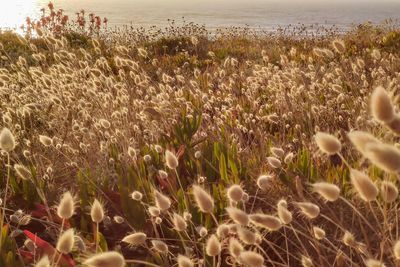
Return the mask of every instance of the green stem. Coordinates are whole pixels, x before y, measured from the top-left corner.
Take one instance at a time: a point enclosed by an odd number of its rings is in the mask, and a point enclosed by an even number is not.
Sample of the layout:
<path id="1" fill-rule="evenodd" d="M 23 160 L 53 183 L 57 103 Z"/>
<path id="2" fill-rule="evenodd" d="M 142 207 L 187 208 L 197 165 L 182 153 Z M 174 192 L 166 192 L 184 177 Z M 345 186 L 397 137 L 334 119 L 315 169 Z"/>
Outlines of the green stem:
<path id="1" fill-rule="evenodd" d="M 185 191 L 181 183 L 179 175 L 176 169 L 175 170 L 176 178 L 177 178 L 179 185 L 182 191 L 183 196 L 186 210 L 188 210 L 189 207 L 188 204 L 185 193 Z"/>

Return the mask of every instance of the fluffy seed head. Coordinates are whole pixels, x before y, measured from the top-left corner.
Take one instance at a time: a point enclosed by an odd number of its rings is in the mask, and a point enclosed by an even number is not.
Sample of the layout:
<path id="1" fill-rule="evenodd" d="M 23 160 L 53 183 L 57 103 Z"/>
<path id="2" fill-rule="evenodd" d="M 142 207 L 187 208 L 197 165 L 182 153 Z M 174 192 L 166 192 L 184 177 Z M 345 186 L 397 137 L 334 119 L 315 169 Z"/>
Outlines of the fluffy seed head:
<path id="1" fill-rule="evenodd" d="M 380 60 L 381 58 L 381 53 L 379 49 L 373 49 L 371 53 L 372 58 L 376 60 Z"/>
<path id="2" fill-rule="evenodd" d="M 306 215 L 309 219 L 313 219 L 317 217 L 318 216 L 320 212 L 320 208 L 316 205 L 310 202 L 298 202 L 297 204 L 300 209 L 304 215 Z"/>
<path id="3" fill-rule="evenodd" d="M 238 202 L 242 200 L 243 194 L 244 192 L 240 185 L 231 185 L 227 190 L 227 195 L 230 201 L 233 201 Z"/>
<path id="4" fill-rule="evenodd" d="M 201 237 L 205 237 L 208 233 L 207 227 L 206 229 L 204 226 L 200 226 L 199 228 L 198 226 L 198 232 Z"/>
<path id="5" fill-rule="evenodd" d="M 166 150 L 165 153 L 165 158 L 167 167 L 171 169 L 176 169 L 178 166 L 178 160 L 174 153 L 168 150 Z"/>
<path id="6" fill-rule="evenodd" d="M 345 52 L 346 49 L 344 41 L 339 39 L 336 39 L 332 41 L 332 45 L 335 51 L 341 54 Z"/>
<path id="7" fill-rule="evenodd" d="M 238 240 L 234 238 L 230 238 L 229 241 L 228 249 L 231 256 L 235 257 L 233 258 L 238 258 L 240 254 L 244 249 L 240 242 Z"/>
<path id="8" fill-rule="evenodd" d="M 252 267 L 262 267 L 264 262 L 264 259 L 260 254 L 253 251 L 242 251 L 239 256 L 240 262 L 247 266 Z"/>
<path id="9" fill-rule="evenodd" d="M 153 240 L 151 241 L 152 245 L 152 246 L 157 252 L 162 253 L 164 254 L 168 252 L 169 248 L 168 250 L 168 246 L 165 242 L 158 240 Z"/>
<path id="10" fill-rule="evenodd" d="M 370 178 L 365 174 L 364 173 L 354 169 L 351 169 L 350 172 L 351 181 L 354 188 L 362 200 L 367 201 L 371 201 L 375 200 L 378 194 L 378 190 L 376 186 Z"/>
<path id="11" fill-rule="evenodd" d="M 386 126 L 398 136 L 399 134 L 400 136 L 400 116 L 399 114 L 395 114 L 395 116 L 393 120 L 389 123 L 386 124 Z"/>
<path id="12" fill-rule="evenodd" d="M 58 251 L 64 254 L 67 254 L 71 252 L 73 248 L 74 244 L 74 230 L 71 228 L 62 233 L 62 234 L 58 239 L 56 247 Z"/>
<path id="13" fill-rule="evenodd" d="M 43 135 L 39 135 L 39 140 L 43 145 L 47 147 L 52 145 L 52 139 L 50 137 Z"/>
<path id="14" fill-rule="evenodd" d="M 336 261 L 338 266 L 345 266 L 344 264 L 346 260 L 346 256 L 345 258 L 343 251 L 339 249 L 338 250 L 335 258 L 335 262 Z"/>
<path id="15" fill-rule="evenodd" d="M 186 222 L 182 216 L 176 213 L 174 213 L 173 218 L 173 223 L 175 230 L 180 231 L 185 231 L 187 227 L 187 223 Z"/>
<path id="16" fill-rule="evenodd" d="M 113 219 L 117 224 L 121 224 L 125 221 L 123 217 L 117 215 L 113 217 Z"/>
<path id="17" fill-rule="evenodd" d="M 335 201 L 339 198 L 340 194 L 340 189 L 335 185 L 330 183 L 324 182 L 317 182 L 319 183 L 314 183 L 312 186 L 313 190 L 316 192 L 327 201 L 331 201 L 331 202 Z"/>
<path id="18" fill-rule="evenodd" d="M 220 224 L 217 228 L 216 232 L 218 237 L 221 238 L 222 238 L 226 237 L 229 233 L 229 226 L 226 224 Z"/>
<path id="19" fill-rule="evenodd" d="M 271 147 L 271 149 L 270 150 L 273 155 L 278 158 L 282 158 L 285 152 L 284 151 L 282 148 L 275 147 Z"/>
<path id="20" fill-rule="evenodd" d="M 177 259 L 178 265 L 178 267 L 194 267 L 194 265 L 193 261 L 189 258 L 185 256 L 181 255 L 178 255 Z"/>
<path id="21" fill-rule="evenodd" d="M 43 256 L 36 264 L 35 267 L 50 267 L 50 263 L 49 259 L 47 255 Z"/>
<path id="22" fill-rule="evenodd" d="M 169 198 L 161 193 L 157 190 L 154 190 L 155 203 L 158 209 L 162 211 L 168 210 L 170 208 L 171 204 L 171 202 Z"/>
<path id="23" fill-rule="evenodd" d="M 388 203 L 392 203 L 393 202 L 397 199 L 398 195 L 398 190 L 395 184 L 389 181 L 383 181 L 380 188 L 381 190 L 381 196 L 384 201 Z"/>
<path id="24" fill-rule="evenodd" d="M 144 243 L 146 241 L 147 237 L 147 235 L 146 234 L 141 232 L 137 232 L 124 237 L 122 240 L 122 242 L 128 243 L 129 245 L 134 246 L 140 245 Z"/>
<path id="25" fill-rule="evenodd" d="M 150 162 L 152 159 L 153 158 L 149 155 L 147 154 L 143 156 L 144 161 L 146 162 Z"/>
<path id="26" fill-rule="evenodd" d="M 338 153 L 341 149 L 341 144 L 339 140 L 334 136 L 330 134 L 322 132 L 317 132 L 315 136 L 315 140 L 320 150 L 325 153 L 329 155 L 332 155 Z"/>
<path id="27" fill-rule="evenodd" d="M 159 178 L 166 179 L 168 178 L 168 173 L 167 172 L 163 170 L 159 170 L 158 173 L 159 176 L 161 177 Z"/>
<path id="28" fill-rule="evenodd" d="M 220 254 L 221 250 L 221 245 L 216 235 L 212 234 L 208 239 L 206 243 L 206 254 L 209 256 L 216 256 Z"/>
<path id="29" fill-rule="evenodd" d="M 292 214 L 287 208 L 287 204 L 285 200 L 280 200 L 278 203 L 277 208 L 278 216 L 282 222 L 282 223 L 287 224 L 289 224 L 292 220 Z"/>
<path id="30" fill-rule="evenodd" d="M 280 199 L 277 204 L 278 208 L 281 207 L 287 208 L 288 206 L 287 201 L 284 199 Z"/>
<path id="31" fill-rule="evenodd" d="M 68 219 L 72 217 L 74 213 L 75 209 L 75 205 L 73 195 L 68 191 L 62 195 L 59 205 L 57 207 L 57 214 L 60 218 L 64 219 Z"/>
<path id="32" fill-rule="evenodd" d="M 383 123 L 389 123 L 394 119 L 395 115 L 394 109 L 390 97 L 387 92 L 382 86 L 377 86 L 379 87 L 376 87 L 371 96 L 371 112 L 375 119 Z"/>
<path id="33" fill-rule="evenodd" d="M 357 150 L 364 156 L 365 156 L 366 152 L 366 146 L 371 143 L 380 144 L 381 142 L 372 135 L 366 132 L 362 131 L 352 131 L 348 133 L 348 137 Z"/>
<path id="34" fill-rule="evenodd" d="M 370 143 L 365 146 L 365 156 L 374 164 L 380 168 L 387 172 L 394 173 L 398 172 L 400 169 L 400 151 L 395 147 L 391 145 L 379 143 Z"/>
<path id="35" fill-rule="evenodd" d="M 134 148 L 130 147 L 128 149 L 128 154 L 132 159 L 136 159 L 137 155 L 136 154 L 136 150 Z"/>
<path id="36" fill-rule="evenodd" d="M 284 159 L 284 163 L 287 164 L 291 163 L 293 160 L 294 156 L 295 155 L 291 152 L 287 154 Z"/>
<path id="37" fill-rule="evenodd" d="M 238 227 L 237 232 L 239 239 L 244 243 L 248 245 L 252 245 L 256 243 L 256 240 L 257 238 L 255 233 L 243 227 Z"/>
<path id="38" fill-rule="evenodd" d="M 269 175 L 262 175 L 258 177 L 257 182 L 257 186 L 262 190 L 267 190 L 270 186 L 273 179 L 273 177 Z"/>
<path id="39" fill-rule="evenodd" d="M 271 231 L 275 231 L 280 229 L 282 225 L 280 219 L 277 218 L 273 216 L 259 213 L 255 214 L 252 214 L 249 216 L 250 220 L 255 226 L 265 228 Z"/>
<path id="40" fill-rule="evenodd" d="M 123 257 L 120 253 L 112 251 L 108 252 L 105 252 L 97 254 L 89 258 L 83 262 L 84 266 L 93 267 L 124 267 L 125 263 L 125 261 Z"/>
<path id="41" fill-rule="evenodd" d="M 199 159 L 201 156 L 201 151 L 196 151 L 194 155 L 196 159 Z"/>
<path id="42" fill-rule="evenodd" d="M 314 236 L 317 240 L 321 240 L 325 238 L 326 234 L 324 230 L 322 228 L 314 226 L 313 228 L 313 232 Z"/>
<path id="43" fill-rule="evenodd" d="M 31 239 L 27 239 L 24 241 L 24 245 L 30 252 L 34 252 L 36 248 L 36 246 L 32 240 Z"/>
<path id="44" fill-rule="evenodd" d="M 236 223 L 242 225 L 247 226 L 249 222 L 249 218 L 246 212 L 234 207 L 227 207 L 226 210 L 230 218 Z"/>
<path id="45" fill-rule="evenodd" d="M 133 193 L 132 191 L 131 197 L 132 199 L 137 201 L 141 201 L 143 197 L 143 194 L 142 193 L 138 191 L 134 191 Z"/>
<path id="46" fill-rule="evenodd" d="M 393 253 L 396 259 L 399 260 L 400 260 L 400 240 L 398 240 L 395 244 L 393 248 Z"/>
<path id="47" fill-rule="evenodd" d="M 280 168 L 281 166 L 282 165 L 280 160 L 274 157 L 267 157 L 268 164 L 273 168 Z"/>
<path id="48" fill-rule="evenodd" d="M 183 216 L 186 221 L 190 221 L 192 218 L 192 217 L 191 213 L 190 213 L 186 211 L 183 213 Z"/>
<path id="49" fill-rule="evenodd" d="M 384 267 L 387 266 L 383 263 L 377 260 L 373 259 L 368 259 L 365 261 L 366 267 Z"/>
<path id="50" fill-rule="evenodd" d="M 1 132 L 0 133 L 0 148 L 8 153 L 15 149 L 15 142 L 14 136 L 8 128 L 3 128 Z"/>
<path id="51" fill-rule="evenodd" d="M 212 198 L 209 193 L 208 193 L 202 188 L 200 186 L 194 185 L 193 188 L 193 195 L 196 203 L 201 212 L 206 213 L 211 213 L 214 207 L 214 202 Z"/>
<path id="52" fill-rule="evenodd" d="M 99 122 L 102 127 L 106 129 L 110 128 L 111 126 L 111 124 L 108 120 L 104 119 L 100 119 Z"/>
<path id="53" fill-rule="evenodd" d="M 314 266 L 311 259 L 310 258 L 303 255 L 302 255 L 301 259 L 301 263 L 303 267 L 312 267 Z"/>
<path id="54" fill-rule="evenodd" d="M 149 212 L 151 216 L 156 217 L 160 215 L 160 211 L 158 207 L 152 206 L 151 205 L 148 209 Z"/>
<path id="55" fill-rule="evenodd" d="M 343 243 L 346 245 L 350 247 L 356 247 L 357 245 L 357 241 L 355 239 L 354 235 L 351 233 L 347 231 L 346 231 L 343 236 L 342 239 Z"/>
<path id="56" fill-rule="evenodd" d="M 31 171 L 27 168 L 24 166 L 19 164 L 15 164 L 14 167 L 15 170 L 18 176 L 24 180 L 30 180 L 31 178 Z"/>
<path id="57" fill-rule="evenodd" d="M 92 221 L 96 223 L 99 223 L 103 221 L 104 217 L 104 209 L 102 204 L 96 199 L 95 199 L 92 205 L 91 209 L 91 213 L 90 213 Z"/>

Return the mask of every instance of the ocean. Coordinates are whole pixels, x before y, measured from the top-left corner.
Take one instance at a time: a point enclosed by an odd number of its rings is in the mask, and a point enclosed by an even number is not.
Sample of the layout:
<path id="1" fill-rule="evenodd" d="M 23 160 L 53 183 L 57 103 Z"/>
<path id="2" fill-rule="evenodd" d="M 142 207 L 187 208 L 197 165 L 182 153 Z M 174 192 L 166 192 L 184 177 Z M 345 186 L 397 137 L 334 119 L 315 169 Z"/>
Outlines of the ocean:
<path id="1" fill-rule="evenodd" d="M 329 0 L 308 0 L 304 1 L 296 0 L 202 0 L 73 0 L 53 0 L 56 9 L 62 8 L 71 19 L 75 19 L 75 13 L 83 9 L 88 13 L 94 13 L 101 17 L 107 17 L 109 21 L 109 27 L 119 27 L 125 25 L 131 25 L 135 27 L 147 27 L 154 26 L 162 28 L 170 23 L 168 19 L 175 20 L 177 24 L 186 21 L 205 25 L 209 30 L 233 26 L 246 27 L 271 31 L 280 27 L 303 24 L 307 26 L 314 25 L 329 27 L 333 26 L 343 30 L 349 29 L 354 25 L 369 21 L 376 24 L 382 23 L 389 18 L 395 21 L 400 20 L 400 0 L 359 0 L 355 1 Z M 1 0 L 2 6 L 0 10 L 0 28 L 11 28 L 15 29 L 22 25 L 27 17 L 34 19 L 39 18 L 41 13 L 40 9 L 48 4 L 48 0 Z"/>

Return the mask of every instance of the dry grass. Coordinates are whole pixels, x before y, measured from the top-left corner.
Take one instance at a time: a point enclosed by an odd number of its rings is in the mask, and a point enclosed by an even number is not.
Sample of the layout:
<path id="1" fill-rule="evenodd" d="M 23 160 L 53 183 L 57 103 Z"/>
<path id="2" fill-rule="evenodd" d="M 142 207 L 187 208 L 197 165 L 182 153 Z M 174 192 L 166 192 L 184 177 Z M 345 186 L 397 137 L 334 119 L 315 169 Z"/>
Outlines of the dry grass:
<path id="1" fill-rule="evenodd" d="M 385 266 L 399 266 L 398 173 L 400 162 L 397 140 L 400 127 L 397 113 L 400 61 L 399 44 L 400 32 L 394 28 L 364 25 L 344 35 L 329 31 L 322 36 L 304 37 L 302 28 L 291 34 L 261 34 L 242 29 L 224 30 L 211 35 L 200 26 L 191 23 L 158 31 L 130 30 L 93 34 L 71 30 L 56 34 L 45 28 L 25 38 L 9 33 L 1 33 L 0 103 L 3 129 L 0 139 L 2 170 L 2 230 L 0 266 L 70 266 L 79 265 L 116 267 L 124 265 L 185 266 L 196 264 L 207 266 Z M 99 265 L 100 260 L 106 261 L 108 265 Z M 369 97 L 377 86 L 371 102 Z"/>

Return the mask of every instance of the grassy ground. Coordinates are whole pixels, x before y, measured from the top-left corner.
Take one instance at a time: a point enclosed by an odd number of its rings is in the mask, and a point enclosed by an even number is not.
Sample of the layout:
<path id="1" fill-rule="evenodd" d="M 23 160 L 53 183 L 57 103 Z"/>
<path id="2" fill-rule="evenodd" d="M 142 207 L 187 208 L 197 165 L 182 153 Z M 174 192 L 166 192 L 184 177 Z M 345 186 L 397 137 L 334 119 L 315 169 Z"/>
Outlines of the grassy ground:
<path id="1" fill-rule="evenodd" d="M 260 266 L 261 260 L 268 266 L 378 266 L 398 264 L 400 245 L 395 249 L 399 231 L 397 187 L 397 123 L 393 116 L 385 121 L 378 115 L 393 104 L 397 113 L 400 61 L 400 31 L 392 27 L 363 25 L 343 35 L 328 31 L 324 36 L 305 37 L 299 34 L 256 34 L 248 30 L 231 29 L 211 35 L 199 26 L 189 24 L 159 32 L 132 30 L 96 35 L 67 31 L 57 35 L 45 32 L 23 38 L 11 32 L 0 33 L 0 98 L 2 126 L 12 132 L 0 134 L 1 159 L 3 166 L 1 185 L 5 216 L 1 243 L 0 266 L 30 266 L 47 255 L 52 265 L 73 266 L 89 259 L 88 266 L 120 266 L 90 264 L 90 259 L 105 255 L 106 260 L 118 260 L 120 254 L 101 254 L 108 250 L 124 254 L 127 264 L 138 265 L 138 261 L 159 266 L 190 266 L 194 263 L 209 266 L 241 265 Z M 352 129 L 365 131 L 390 144 L 391 154 L 386 151 L 357 153 L 347 136 Z M 378 103 L 373 117 L 370 111 L 370 95 L 376 86 L 384 86 L 391 100 Z M 366 172 L 370 178 L 358 183 L 356 172 L 349 176 L 352 168 Z M 337 137 L 324 139 L 317 145 L 315 139 L 316 132 L 327 132 Z M 69 249 L 70 233 L 67 229 L 73 229 L 74 247 Z M 198 185 L 206 191 L 193 193 L 193 185 Z M 389 201 L 386 186 L 395 197 Z M 365 187 L 372 196 L 365 201 Z M 340 150 L 328 151 L 341 142 Z M 73 210 L 73 216 L 65 215 L 67 210 Z M 361 138 L 364 145 L 373 141 Z M 93 205 L 95 199 L 100 200 L 100 205 Z"/>

